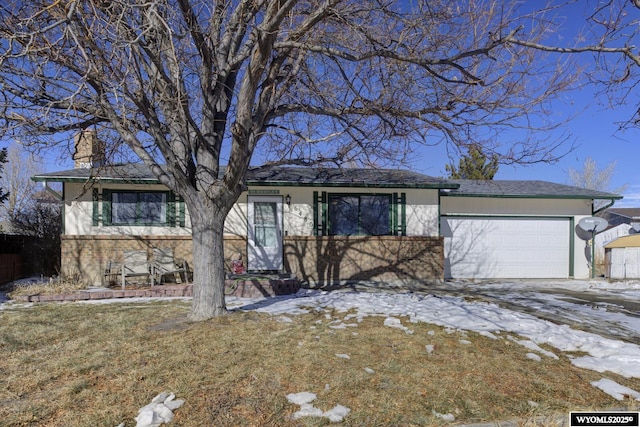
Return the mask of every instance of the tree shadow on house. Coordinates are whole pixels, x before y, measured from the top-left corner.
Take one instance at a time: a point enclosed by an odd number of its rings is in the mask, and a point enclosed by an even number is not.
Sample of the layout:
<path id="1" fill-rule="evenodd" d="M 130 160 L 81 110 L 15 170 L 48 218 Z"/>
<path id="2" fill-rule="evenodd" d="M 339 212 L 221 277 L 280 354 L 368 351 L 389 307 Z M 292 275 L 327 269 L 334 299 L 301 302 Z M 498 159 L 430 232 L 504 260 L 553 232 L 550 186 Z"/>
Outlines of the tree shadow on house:
<path id="1" fill-rule="evenodd" d="M 305 236 L 285 238 L 284 262 L 286 271 L 294 274 L 310 287 L 330 289 L 358 284 L 362 289 L 362 284 L 368 283 L 371 288 L 383 282 L 382 288 L 390 289 L 395 284 L 418 286 L 443 281 L 443 243 L 441 237 L 408 236 Z"/>

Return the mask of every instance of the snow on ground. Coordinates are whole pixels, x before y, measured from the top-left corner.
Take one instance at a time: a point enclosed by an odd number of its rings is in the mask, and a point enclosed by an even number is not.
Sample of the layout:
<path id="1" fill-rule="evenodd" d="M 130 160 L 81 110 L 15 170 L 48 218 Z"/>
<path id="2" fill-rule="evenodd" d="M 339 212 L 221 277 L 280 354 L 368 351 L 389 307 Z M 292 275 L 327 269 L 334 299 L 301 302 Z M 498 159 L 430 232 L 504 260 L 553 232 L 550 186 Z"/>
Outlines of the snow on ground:
<path id="1" fill-rule="evenodd" d="M 633 398 L 640 401 L 640 393 L 619 384 L 609 379 L 603 379 L 593 382 L 592 381 L 592 385 L 600 389 L 604 392 L 610 395 L 616 399 L 621 401 L 627 398 Z"/>
<path id="2" fill-rule="evenodd" d="M 316 394 L 309 392 L 301 392 L 297 393 L 293 393 L 286 395 L 289 402 L 300 406 L 300 410 L 293 414 L 293 418 L 297 419 L 308 416 L 323 417 L 327 418 L 332 422 L 342 422 L 345 416 L 349 414 L 351 410 L 345 406 L 337 405 L 330 410 L 324 412 L 320 409 L 313 406 L 312 402 L 317 398 Z"/>
<path id="3" fill-rule="evenodd" d="M 626 377 L 640 378 L 640 346 L 634 344 L 571 328 L 568 324 L 558 324 L 536 317 L 535 313 L 546 314 L 548 318 L 560 312 L 579 323 L 596 325 L 602 322 L 618 325 L 640 337 L 640 319 L 637 314 L 618 310 L 609 311 L 606 306 L 570 302 L 573 298 L 578 300 L 581 294 L 594 293 L 619 300 L 640 301 L 640 282 L 570 281 L 512 281 L 499 283 L 466 284 L 446 283 L 432 293 L 403 293 L 302 290 L 293 295 L 257 299 L 227 298 L 227 305 L 230 309 L 247 310 L 269 313 L 284 322 L 294 322 L 294 315 L 326 310 L 325 317 L 334 329 L 357 328 L 357 323 L 345 323 L 352 319 L 360 320 L 366 316 L 380 316 L 382 324 L 412 334 L 413 330 L 403 324 L 405 316 L 411 324 L 421 322 L 442 326 L 450 331 L 473 331 L 492 339 L 503 337 L 506 332 L 520 337 L 506 337 L 530 350 L 526 357 L 540 361 L 542 357 L 559 358 L 554 352 L 543 349 L 539 345 L 546 344 L 562 352 L 584 352 L 583 356 L 569 356 L 575 366 L 600 372 L 610 371 Z M 312 396 L 305 391 L 309 394 L 291 395 L 292 402 L 302 406 L 297 416 L 316 415 L 339 420 L 349 412 L 348 408 L 340 406 L 326 412 L 314 407 L 310 401 L 300 402 Z M 528 304 L 528 310 L 507 309 L 493 302 L 469 301 L 463 299 L 467 288 L 487 295 L 500 296 L 501 301 L 517 301 L 519 305 Z M 592 384 L 617 399 L 627 396 L 640 401 L 640 393 L 604 378 Z M 151 299 L 137 298 L 78 302 L 97 304 L 114 303 L 133 303 L 138 305 Z M 328 312 L 333 310 L 340 312 L 353 311 L 342 319 L 334 319 Z M 27 307 L 31 304 L 0 303 L 0 311 L 10 307 Z M 433 414 L 448 420 L 451 414 Z M 560 289 L 574 292 L 570 298 Z M 434 347 L 426 345 L 425 352 L 432 352 Z M 530 300 L 522 298 L 523 292 L 529 293 Z M 336 357 L 348 358 L 348 355 L 336 354 Z M 367 372 L 374 374 L 373 370 L 365 368 Z"/>
<path id="4" fill-rule="evenodd" d="M 539 319 L 532 315 L 502 308 L 493 303 L 475 302 L 468 302 L 464 298 L 452 296 L 448 297 L 431 295 L 352 292 L 329 292 L 302 290 L 295 295 L 254 301 L 248 304 L 239 301 L 229 301 L 229 305 L 245 310 L 254 310 L 275 315 L 292 315 L 311 312 L 313 310 L 335 310 L 339 312 L 354 311 L 358 317 L 367 316 L 386 316 L 385 325 L 398 327 L 397 321 L 390 321 L 390 317 L 408 317 L 411 323 L 422 322 L 439 325 L 446 328 L 496 335 L 502 332 L 509 332 L 527 339 L 514 341 L 547 357 L 554 357 L 553 353 L 541 349 L 538 345 L 547 344 L 563 352 L 583 352 L 587 355 L 572 358 L 572 363 L 577 366 L 602 372 L 609 371 L 617 373 L 623 376 L 640 378 L 640 349 L 638 345 L 610 339 L 591 333 L 573 329 L 566 325 L 559 325 L 546 320 Z"/>
<path id="5" fill-rule="evenodd" d="M 570 322 L 582 323 L 593 326 L 598 325 L 616 325 L 615 330 L 608 331 L 623 337 L 627 331 L 637 331 L 640 338 L 640 318 L 637 307 L 640 300 L 640 281 L 628 282 L 586 281 L 566 280 L 557 282 L 543 281 L 508 281 L 483 284 L 479 286 L 473 284 L 455 283 L 447 286 L 447 293 L 454 289 L 459 293 L 465 293 L 472 290 L 489 299 L 525 307 L 539 316 L 547 314 L 547 318 L 556 318 L 560 317 Z M 626 301 L 634 306 L 635 310 L 623 307 L 615 302 Z M 636 316 L 627 315 L 629 311 L 636 311 Z"/>

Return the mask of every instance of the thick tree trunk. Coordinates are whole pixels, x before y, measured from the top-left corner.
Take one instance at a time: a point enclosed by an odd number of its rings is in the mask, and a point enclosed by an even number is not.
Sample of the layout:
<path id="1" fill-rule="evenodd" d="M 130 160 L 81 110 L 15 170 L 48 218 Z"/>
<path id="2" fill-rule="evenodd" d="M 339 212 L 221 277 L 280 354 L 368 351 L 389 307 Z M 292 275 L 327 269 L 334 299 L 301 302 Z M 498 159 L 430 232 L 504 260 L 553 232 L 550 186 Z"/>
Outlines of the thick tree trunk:
<path id="1" fill-rule="evenodd" d="M 226 307 L 224 289 L 225 285 L 223 232 L 225 215 L 213 214 L 209 216 L 200 214 L 192 216 L 192 230 L 194 269 L 193 288 L 193 299 L 191 312 L 189 318 L 194 321 L 200 321 L 223 315 L 227 312 Z"/>

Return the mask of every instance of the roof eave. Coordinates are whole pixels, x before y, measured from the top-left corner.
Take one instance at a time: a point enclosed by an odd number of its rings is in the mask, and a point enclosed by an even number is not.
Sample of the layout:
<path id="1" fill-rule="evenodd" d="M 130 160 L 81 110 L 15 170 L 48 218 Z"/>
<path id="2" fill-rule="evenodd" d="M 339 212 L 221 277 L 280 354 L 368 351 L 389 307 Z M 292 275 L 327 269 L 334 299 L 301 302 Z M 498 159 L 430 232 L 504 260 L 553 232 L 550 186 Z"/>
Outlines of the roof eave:
<path id="1" fill-rule="evenodd" d="M 623 198 L 623 196 L 613 195 L 605 197 L 601 197 L 590 195 L 564 195 L 534 194 L 529 195 L 519 194 L 497 194 L 475 193 L 466 193 L 444 192 L 443 191 L 442 196 L 453 197 L 465 197 L 488 198 L 516 198 L 539 199 L 575 199 L 598 200 L 619 200 Z"/>
<path id="2" fill-rule="evenodd" d="M 273 186 L 280 187 L 294 186 L 305 187 L 336 187 L 359 188 L 395 188 L 418 189 L 456 189 L 460 186 L 458 184 L 442 183 L 387 183 L 378 184 L 345 182 L 317 183 L 290 181 L 256 181 L 252 180 L 247 182 L 247 185 L 259 187 Z M 63 176 L 46 176 L 41 175 L 32 177 L 32 181 L 40 182 L 88 183 L 87 182 L 97 183 L 158 184 L 161 182 L 154 178 L 115 178 Z"/>
<path id="3" fill-rule="evenodd" d="M 367 188 L 395 188 L 418 189 L 458 189 L 458 184 L 436 183 L 380 183 L 376 184 L 368 183 L 340 182 L 309 182 L 287 181 L 248 181 L 246 185 L 263 187 L 267 186 L 282 187 L 292 186 L 305 187 L 328 187 Z"/>
<path id="4" fill-rule="evenodd" d="M 89 182 L 96 183 L 121 183 L 144 184 L 160 184 L 160 181 L 154 178 L 112 178 L 90 177 L 59 176 L 35 176 L 30 179 L 36 182 L 53 182 L 76 183 L 85 183 Z"/>

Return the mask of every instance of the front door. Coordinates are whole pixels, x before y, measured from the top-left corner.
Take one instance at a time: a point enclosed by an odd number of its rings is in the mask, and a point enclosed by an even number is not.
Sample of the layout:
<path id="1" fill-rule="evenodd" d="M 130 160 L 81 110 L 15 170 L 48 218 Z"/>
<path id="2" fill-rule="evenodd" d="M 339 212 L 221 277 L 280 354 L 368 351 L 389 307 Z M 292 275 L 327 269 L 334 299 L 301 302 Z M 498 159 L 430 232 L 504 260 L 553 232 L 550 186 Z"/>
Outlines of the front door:
<path id="1" fill-rule="evenodd" d="M 282 196 L 248 196 L 248 271 L 280 271 L 283 267 L 282 218 L 281 220 L 282 204 Z"/>

